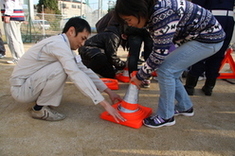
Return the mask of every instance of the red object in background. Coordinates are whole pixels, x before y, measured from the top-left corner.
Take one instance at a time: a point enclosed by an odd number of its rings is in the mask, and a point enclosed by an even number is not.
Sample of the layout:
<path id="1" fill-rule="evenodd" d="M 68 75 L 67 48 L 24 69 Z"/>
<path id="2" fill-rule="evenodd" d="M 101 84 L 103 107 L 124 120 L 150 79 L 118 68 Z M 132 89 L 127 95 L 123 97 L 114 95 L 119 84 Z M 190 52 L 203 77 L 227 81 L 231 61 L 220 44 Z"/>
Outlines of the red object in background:
<path id="1" fill-rule="evenodd" d="M 128 83 L 130 80 L 128 68 L 124 68 L 123 72 L 121 73 L 116 74 L 116 77 L 115 78 L 120 81 L 123 82 Z"/>
<path id="2" fill-rule="evenodd" d="M 230 70 L 231 68 L 232 73 L 220 73 L 220 76 L 216 79 L 235 79 L 235 63 L 231 54 L 232 54 L 233 50 L 232 48 L 229 48 L 226 52 L 225 56 L 221 64 L 220 70 L 223 68 L 226 63 L 228 63 L 230 66 Z"/>
<path id="3" fill-rule="evenodd" d="M 155 71 L 153 71 L 151 75 L 154 77 L 157 77 L 157 72 Z"/>
<path id="4" fill-rule="evenodd" d="M 109 89 L 114 90 L 118 90 L 119 89 L 118 80 L 109 78 L 100 78 L 107 86 Z"/>

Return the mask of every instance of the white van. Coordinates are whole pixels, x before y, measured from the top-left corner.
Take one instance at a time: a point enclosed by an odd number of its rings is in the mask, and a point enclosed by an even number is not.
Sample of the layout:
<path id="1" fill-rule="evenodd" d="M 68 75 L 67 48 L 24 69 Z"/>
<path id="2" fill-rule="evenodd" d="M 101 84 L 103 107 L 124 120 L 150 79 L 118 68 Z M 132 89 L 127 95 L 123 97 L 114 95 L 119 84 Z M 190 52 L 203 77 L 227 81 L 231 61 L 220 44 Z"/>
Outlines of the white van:
<path id="1" fill-rule="evenodd" d="M 40 29 L 44 28 L 45 29 L 49 29 L 50 27 L 50 23 L 46 20 L 33 20 L 32 22 L 33 26 Z"/>

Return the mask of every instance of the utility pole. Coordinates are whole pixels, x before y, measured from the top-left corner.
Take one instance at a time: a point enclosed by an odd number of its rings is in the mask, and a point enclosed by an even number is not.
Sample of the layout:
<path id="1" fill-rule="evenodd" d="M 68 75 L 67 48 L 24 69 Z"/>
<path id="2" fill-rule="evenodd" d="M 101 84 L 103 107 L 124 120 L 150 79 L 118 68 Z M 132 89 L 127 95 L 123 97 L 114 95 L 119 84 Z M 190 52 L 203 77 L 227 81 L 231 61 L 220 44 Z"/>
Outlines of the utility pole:
<path id="1" fill-rule="evenodd" d="M 109 0 L 108 3 L 108 10 L 109 10 L 114 7 L 114 1 L 113 0 Z"/>
<path id="2" fill-rule="evenodd" d="M 103 4 L 103 0 L 98 0 L 98 18 L 99 20 L 102 15 Z"/>
<path id="3" fill-rule="evenodd" d="M 42 34 L 44 39 L 45 37 L 45 27 L 44 29 L 45 23 L 45 22 L 44 18 L 45 20 L 44 15 L 44 5 L 42 5 Z"/>
<path id="4" fill-rule="evenodd" d="M 29 19 L 28 20 L 29 24 L 28 22 L 29 26 L 29 32 L 30 40 L 29 38 L 30 41 L 29 42 L 33 41 L 32 40 L 31 35 L 32 37 L 32 19 L 31 15 L 32 17 L 31 11 L 32 13 L 30 0 L 28 0 L 28 5 Z"/>
<path id="5" fill-rule="evenodd" d="M 80 10 L 81 8 L 80 13 L 81 19 L 82 17 L 83 5 L 83 0 L 81 0 L 81 5 Z"/>
<path id="6" fill-rule="evenodd" d="M 101 8 L 100 3 L 101 5 L 100 1 L 102 0 L 98 0 L 98 11 L 97 9 L 98 13 L 98 20 L 100 17 L 100 6 Z"/>

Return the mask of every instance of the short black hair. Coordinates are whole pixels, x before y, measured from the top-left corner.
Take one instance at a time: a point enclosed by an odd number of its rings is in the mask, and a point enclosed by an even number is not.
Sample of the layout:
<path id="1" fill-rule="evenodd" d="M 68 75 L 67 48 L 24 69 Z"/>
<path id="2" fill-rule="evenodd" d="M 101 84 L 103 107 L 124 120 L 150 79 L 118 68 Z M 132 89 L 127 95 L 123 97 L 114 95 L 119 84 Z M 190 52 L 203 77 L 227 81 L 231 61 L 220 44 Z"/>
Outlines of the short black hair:
<path id="1" fill-rule="evenodd" d="M 83 32 L 85 28 L 90 34 L 91 32 L 91 28 L 88 22 L 85 20 L 79 17 L 73 17 L 69 19 L 65 25 L 63 29 L 62 33 L 66 33 L 69 29 L 70 27 L 74 27 L 75 29 L 76 36 L 79 32 Z"/>

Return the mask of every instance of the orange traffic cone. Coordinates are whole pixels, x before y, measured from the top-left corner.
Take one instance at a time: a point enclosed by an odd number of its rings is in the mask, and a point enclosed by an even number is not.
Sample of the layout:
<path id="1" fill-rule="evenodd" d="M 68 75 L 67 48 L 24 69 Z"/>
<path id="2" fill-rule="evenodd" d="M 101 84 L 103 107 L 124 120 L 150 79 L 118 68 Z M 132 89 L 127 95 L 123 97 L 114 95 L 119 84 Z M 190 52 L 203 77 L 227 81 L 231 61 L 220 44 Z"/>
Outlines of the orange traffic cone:
<path id="1" fill-rule="evenodd" d="M 127 126 L 134 128 L 140 128 L 143 124 L 142 122 L 144 118 L 148 117 L 152 113 L 152 109 L 147 107 L 142 106 L 138 104 L 137 105 L 138 99 L 139 90 L 136 85 L 132 84 L 130 84 L 126 93 L 124 97 L 124 100 L 113 105 L 113 107 L 119 110 L 119 113 L 128 121 L 122 122 L 121 121 L 117 124 L 119 124 Z M 109 115 L 107 111 L 104 111 L 100 116 L 101 118 L 112 122 L 117 123 L 111 115 Z"/>
<path id="2" fill-rule="evenodd" d="M 116 79 L 106 78 L 100 78 L 107 86 L 109 89 L 114 90 L 118 90 L 119 88 L 118 81 Z"/>
<path id="3" fill-rule="evenodd" d="M 120 73 L 116 74 L 116 79 L 122 82 L 125 82 L 126 83 L 130 81 L 129 72 L 127 67 L 125 68 L 124 69 L 122 73 Z"/>
<path id="4" fill-rule="evenodd" d="M 220 76 L 216 79 L 235 79 L 235 63 L 231 54 L 232 54 L 233 50 L 232 48 L 229 48 L 226 53 L 224 58 L 221 64 L 220 70 L 223 68 L 226 63 L 228 63 L 230 66 L 230 68 L 232 72 L 230 73 L 220 73 Z"/>

